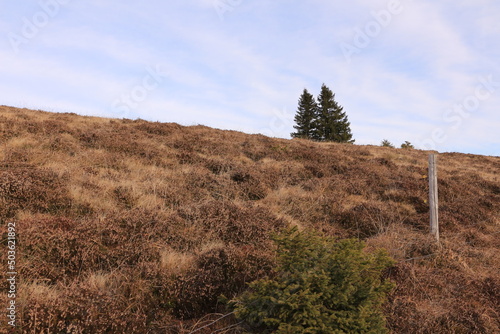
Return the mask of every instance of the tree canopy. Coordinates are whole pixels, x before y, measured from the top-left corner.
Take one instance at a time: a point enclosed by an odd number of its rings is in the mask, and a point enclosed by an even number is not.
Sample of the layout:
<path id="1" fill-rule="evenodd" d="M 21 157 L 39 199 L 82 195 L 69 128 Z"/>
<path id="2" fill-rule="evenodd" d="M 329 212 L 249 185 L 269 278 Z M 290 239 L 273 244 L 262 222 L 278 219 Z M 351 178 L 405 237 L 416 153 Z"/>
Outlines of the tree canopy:
<path id="1" fill-rule="evenodd" d="M 318 106 L 315 100 L 313 95 L 309 93 L 307 89 L 304 89 L 303 93 L 299 99 L 297 114 L 296 114 L 294 119 L 296 124 L 294 127 L 297 131 L 290 135 L 294 138 L 312 138 L 314 127 L 314 122 L 316 115 Z"/>
<path id="2" fill-rule="evenodd" d="M 319 141 L 329 141 L 345 143 L 353 143 L 352 135 L 350 127 L 350 123 L 346 114 L 343 110 L 343 107 L 339 105 L 335 99 L 335 94 L 323 83 L 317 101 L 305 88 L 299 99 L 298 109 L 295 118 L 296 125 L 294 127 L 297 131 L 290 135 L 295 138 L 304 138 Z"/>

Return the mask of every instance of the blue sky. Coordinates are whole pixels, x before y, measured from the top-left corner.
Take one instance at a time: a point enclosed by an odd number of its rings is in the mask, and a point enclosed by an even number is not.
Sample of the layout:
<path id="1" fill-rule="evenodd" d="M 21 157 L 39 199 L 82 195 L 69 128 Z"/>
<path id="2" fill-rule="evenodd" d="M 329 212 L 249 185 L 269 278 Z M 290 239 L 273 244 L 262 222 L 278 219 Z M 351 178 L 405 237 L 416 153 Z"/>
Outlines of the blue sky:
<path id="1" fill-rule="evenodd" d="M 323 82 L 334 91 L 338 102 L 348 114 L 356 144 L 378 144 L 386 138 L 398 146 L 406 140 L 421 148 L 500 156 L 500 37 L 500 2 L 492 0 L 402 0 L 300 1 L 227 0 L 139 1 L 74 0 L 0 1 L 0 104 L 51 111 L 179 123 L 185 125 L 203 124 L 213 127 L 289 138 L 298 99 L 304 87 L 316 96 Z"/>

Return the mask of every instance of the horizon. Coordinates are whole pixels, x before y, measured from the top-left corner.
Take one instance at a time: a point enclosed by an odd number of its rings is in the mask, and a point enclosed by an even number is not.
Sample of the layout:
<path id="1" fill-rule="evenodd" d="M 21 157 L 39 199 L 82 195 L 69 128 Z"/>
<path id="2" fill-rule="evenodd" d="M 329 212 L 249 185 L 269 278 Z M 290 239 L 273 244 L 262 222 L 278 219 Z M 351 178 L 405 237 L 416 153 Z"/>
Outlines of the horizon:
<path id="1" fill-rule="evenodd" d="M 379 145 L 384 138 L 397 146 L 408 140 L 418 149 L 496 156 L 500 156 L 500 117 L 496 107 L 500 101 L 500 65 L 497 61 L 500 47 L 496 41 L 500 31 L 496 20 L 500 15 L 500 5 L 491 0 L 447 2 L 396 0 L 377 1 L 357 0 L 348 3 L 334 4 L 321 0 L 299 3 L 233 0 L 189 0 L 182 3 L 96 1 L 43 0 L 24 3 L 6 3 L 0 21 L 0 61 L 4 66 L 0 67 L 0 105 L 102 117 L 140 119 L 189 125 L 200 124 L 219 129 L 261 134 L 272 137 L 290 139 L 298 100 L 304 88 L 316 97 L 323 82 L 335 93 L 335 99 L 347 113 L 356 145 Z"/>
<path id="2" fill-rule="evenodd" d="M 303 140 L 310 141 L 314 143 L 333 144 L 361 146 L 374 147 L 384 147 L 380 144 L 362 144 L 354 142 L 355 143 L 339 143 L 331 141 L 317 141 L 312 139 L 302 138 L 291 138 L 271 137 L 261 133 L 247 133 L 242 131 L 230 129 L 223 129 L 202 124 L 197 124 L 185 125 L 174 122 L 151 121 L 140 118 L 130 119 L 132 118 L 117 118 L 95 115 L 84 115 L 71 112 L 72 111 L 64 112 L 48 111 L 40 109 L 28 109 L 29 111 L 40 112 L 68 114 L 72 114 L 78 117 L 94 117 L 115 120 L 142 121 L 154 123 L 155 122 L 162 124 L 175 124 L 184 127 L 195 127 L 199 126 L 221 131 L 232 131 L 241 133 L 245 135 L 261 135 L 272 139 L 289 140 Z M 436 152 L 439 154 L 454 154 L 475 155 L 496 158 L 500 156 L 496 155 L 492 155 L 449 151 L 440 151 L 414 148 L 410 150 L 415 150 L 432 152 Z M 19 109 L 23 109 L 15 106 L 0 105 L 0 107 Z M 392 147 L 392 149 L 405 150 L 408 148 L 403 148 L 391 142 L 396 147 Z"/>

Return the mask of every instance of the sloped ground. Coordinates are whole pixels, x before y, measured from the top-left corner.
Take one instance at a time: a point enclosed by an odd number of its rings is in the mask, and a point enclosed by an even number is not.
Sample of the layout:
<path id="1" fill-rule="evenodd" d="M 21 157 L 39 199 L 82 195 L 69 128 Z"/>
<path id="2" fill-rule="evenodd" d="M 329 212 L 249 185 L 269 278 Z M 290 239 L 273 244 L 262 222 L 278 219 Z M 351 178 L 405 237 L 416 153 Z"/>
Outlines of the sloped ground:
<path id="1" fill-rule="evenodd" d="M 198 126 L 188 127 L 142 121 L 118 120 L 0 107 L 0 216 L 5 246 L 7 221 L 17 221 L 19 288 L 18 331 L 33 333 L 184 333 L 208 323 L 225 309 L 217 301 L 221 293 L 230 298 L 245 290 L 245 284 L 270 272 L 274 263 L 270 234 L 290 225 L 316 229 L 340 238 L 353 237 L 365 240 L 370 248 L 385 247 L 398 263 L 387 273 L 397 285 L 386 307 L 389 328 L 395 333 L 500 333 L 500 158 L 459 154 L 440 154 L 439 159 L 441 246 L 437 246 L 428 234 L 428 207 L 427 152 L 421 151 L 276 139 Z M 229 317 L 197 333 L 210 333 L 232 325 L 237 321 Z M 6 268 L 6 259 L 3 255 L 1 267 Z M 2 306 L 8 302 L 2 293 Z"/>

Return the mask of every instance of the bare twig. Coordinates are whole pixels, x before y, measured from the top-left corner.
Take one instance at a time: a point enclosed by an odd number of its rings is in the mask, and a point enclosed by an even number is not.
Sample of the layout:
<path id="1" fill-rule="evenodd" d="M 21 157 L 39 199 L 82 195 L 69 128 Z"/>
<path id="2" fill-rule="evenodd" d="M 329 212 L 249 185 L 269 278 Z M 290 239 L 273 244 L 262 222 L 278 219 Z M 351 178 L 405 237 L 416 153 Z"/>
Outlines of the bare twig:
<path id="1" fill-rule="evenodd" d="M 234 312 L 230 312 L 230 313 L 224 315 L 208 324 L 197 329 L 188 333 L 188 334 L 192 334 L 197 332 L 205 328 L 209 327 L 214 324 L 223 319 L 229 316 L 234 314 Z"/>
<path id="2" fill-rule="evenodd" d="M 241 322 L 234 324 L 231 325 L 221 329 L 219 329 L 211 333 L 212 334 L 221 332 L 225 331 L 224 332 L 240 325 L 245 321 L 241 321 Z"/>
<path id="3" fill-rule="evenodd" d="M 406 259 L 403 261 L 408 261 L 422 259 L 435 256 L 438 254 L 432 253 L 434 254 L 430 254 L 428 255 L 422 256 Z"/>

